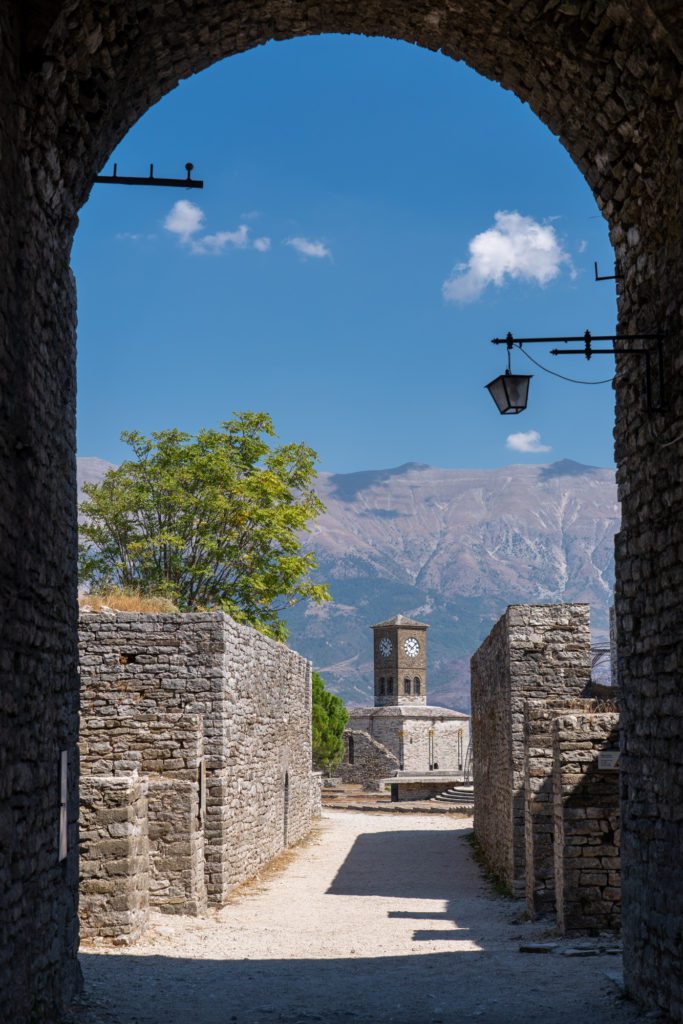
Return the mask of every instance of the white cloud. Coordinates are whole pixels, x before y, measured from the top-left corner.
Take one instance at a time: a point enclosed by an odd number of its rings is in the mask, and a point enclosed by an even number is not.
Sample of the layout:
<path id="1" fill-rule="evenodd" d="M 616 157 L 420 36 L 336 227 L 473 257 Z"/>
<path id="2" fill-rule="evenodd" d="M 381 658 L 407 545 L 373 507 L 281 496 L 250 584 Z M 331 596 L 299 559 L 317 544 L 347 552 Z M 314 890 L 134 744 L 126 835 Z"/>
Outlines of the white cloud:
<path id="1" fill-rule="evenodd" d="M 475 301 L 489 284 L 503 285 L 507 277 L 544 285 L 559 275 L 563 264 L 571 264 L 570 258 L 563 248 L 554 228 L 548 223 L 542 224 L 517 212 L 497 211 L 494 216 L 494 226 L 473 237 L 469 244 L 469 260 L 465 263 L 457 264 L 442 286 L 442 294 L 446 300 L 461 303 Z"/>
<path id="2" fill-rule="evenodd" d="M 250 229 L 246 224 L 241 223 L 235 231 L 222 231 L 206 234 L 199 234 L 204 226 L 205 214 L 199 206 L 187 200 L 180 200 L 173 205 L 164 222 L 165 229 L 178 237 L 183 244 L 187 246 L 192 253 L 200 255 L 219 255 L 229 248 L 242 249 L 253 248 L 260 252 L 267 252 L 271 246 L 271 239 L 265 236 L 258 237 L 252 242 L 249 235 Z M 128 236 L 137 238 L 142 236 Z"/>
<path id="3" fill-rule="evenodd" d="M 578 244 L 577 248 L 579 253 L 583 254 L 586 250 L 588 244 L 586 240 L 581 240 Z"/>
<path id="4" fill-rule="evenodd" d="M 138 241 L 147 241 L 156 239 L 156 235 L 152 233 L 146 234 L 147 233 L 119 232 L 115 236 L 117 240 L 137 242 Z"/>
<path id="5" fill-rule="evenodd" d="M 286 240 L 285 244 L 293 248 L 303 256 L 320 259 L 332 256 L 330 249 L 323 242 L 310 240 L 302 237 L 293 237 Z"/>
<path id="6" fill-rule="evenodd" d="M 192 253 L 218 255 L 227 248 L 232 247 L 240 249 L 247 248 L 249 241 L 249 230 L 247 226 L 242 224 L 234 231 L 222 231 L 205 235 L 191 242 Z"/>
<path id="7" fill-rule="evenodd" d="M 534 430 L 510 434 L 507 438 L 506 447 L 514 451 L 525 453 L 536 453 L 547 452 L 551 450 L 550 446 L 542 444 L 539 432 Z"/>
<path id="8" fill-rule="evenodd" d="M 200 207 L 187 200 L 179 200 L 174 205 L 164 221 L 164 226 L 166 230 L 178 236 L 182 242 L 186 243 L 202 228 L 205 218 L 204 213 Z"/>

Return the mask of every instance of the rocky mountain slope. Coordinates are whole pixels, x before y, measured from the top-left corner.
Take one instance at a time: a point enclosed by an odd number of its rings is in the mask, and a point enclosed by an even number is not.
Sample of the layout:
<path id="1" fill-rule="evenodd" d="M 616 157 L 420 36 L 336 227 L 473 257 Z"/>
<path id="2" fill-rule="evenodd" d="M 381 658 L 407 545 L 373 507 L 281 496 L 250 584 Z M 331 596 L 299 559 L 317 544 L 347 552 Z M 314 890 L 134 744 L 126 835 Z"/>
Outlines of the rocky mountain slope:
<path id="1" fill-rule="evenodd" d="M 345 474 L 321 474 L 317 487 L 327 510 L 306 540 L 319 559 L 319 578 L 328 582 L 334 601 L 321 607 L 298 606 L 288 614 L 291 645 L 311 659 L 327 680 L 349 703 L 365 703 L 371 689 L 371 623 L 402 613 L 429 622 L 429 701 L 467 710 L 469 702 L 469 657 L 508 603 L 582 601 L 591 603 L 594 630 L 605 635 L 613 581 L 613 537 L 620 524 L 614 472 L 565 460 L 544 466 L 521 465 L 489 470 L 442 469 L 411 463 L 392 469 Z M 97 479 L 109 465 L 97 459 L 80 459 L 78 468 L 84 479 Z"/>
<path id="2" fill-rule="evenodd" d="M 592 621 L 597 634 L 605 632 L 613 582 L 613 537 L 620 523 L 614 472 L 563 461 L 545 466 L 512 466 L 491 470 L 458 470 L 408 464 L 389 470 L 319 477 L 319 491 L 327 509 L 308 541 L 320 560 L 319 577 L 329 582 L 335 603 L 296 610 L 290 615 L 292 641 L 348 701 L 360 704 L 368 699 L 371 676 L 370 625 L 399 612 L 429 622 L 429 700 L 466 709 L 469 703 L 469 658 L 508 603 L 586 601 L 592 605 Z"/>

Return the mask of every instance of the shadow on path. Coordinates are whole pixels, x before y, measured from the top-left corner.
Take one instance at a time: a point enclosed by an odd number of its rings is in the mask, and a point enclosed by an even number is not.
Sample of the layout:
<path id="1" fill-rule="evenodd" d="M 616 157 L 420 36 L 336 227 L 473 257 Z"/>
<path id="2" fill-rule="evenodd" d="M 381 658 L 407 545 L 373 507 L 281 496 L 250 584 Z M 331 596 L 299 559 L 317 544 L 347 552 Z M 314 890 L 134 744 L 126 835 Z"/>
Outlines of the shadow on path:
<path id="1" fill-rule="evenodd" d="M 411 937 L 415 941 L 442 940 L 468 940 L 482 949 L 488 939 L 481 928 L 480 900 L 490 898 L 490 894 L 472 858 L 466 839 L 470 831 L 422 830 L 367 833 L 358 836 L 326 895 L 367 897 L 373 896 L 403 900 L 440 901 L 444 909 L 424 910 L 388 910 L 387 917 L 394 920 L 437 921 L 451 921 L 456 927 L 452 930 L 416 930 Z"/>
<path id="2" fill-rule="evenodd" d="M 126 953 L 83 952 L 81 959 L 86 983 L 93 998 L 107 1000 L 120 1024 L 307 1024 L 311 1022 L 369 1024 L 574 1024 L 579 1020 L 600 1020 L 601 1024 L 628 1024 L 639 1019 L 632 1007 L 618 1004 L 603 971 L 617 968 L 614 958 L 594 957 L 590 962 L 557 956 L 529 957 L 519 953 L 519 942 L 538 926 L 516 924 L 517 906 L 493 896 L 472 860 L 464 829 L 372 831 L 370 826 L 356 838 L 331 883 L 310 867 L 320 852 L 302 856 L 294 868 L 269 884 L 267 889 L 221 911 L 221 915 L 200 925 L 209 934 L 203 952 L 203 936 L 154 945 Z M 317 850 L 334 857 L 324 838 Z M 289 950 L 289 956 L 279 955 L 278 943 Z"/>
<path id="3" fill-rule="evenodd" d="M 576 1024 L 576 1020 L 629 1021 L 636 1019 L 628 1014 L 615 1016 L 614 999 L 604 978 L 597 987 L 576 985 L 568 993 L 524 970 L 528 960 L 512 964 L 477 952 L 461 956 L 446 953 L 388 958 L 365 958 L 322 960 L 275 960 L 225 961 L 86 954 L 82 959 L 87 982 L 97 979 L 98 994 L 113 993 L 112 1006 L 122 1024 L 234 1024 L 311 1021 L 331 1022 L 354 1021 L 358 1024 L 464 1024 L 475 1019 L 491 1024 Z"/>
<path id="4" fill-rule="evenodd" d="M 358 836 L 327 892 L 332 895 L 355 896 L 373 896 L 431 900 L 448 899 L 458 890 L 479 884 L 479 874 L 471 859 L 463 833 L 444 830 L 434 831 L 424 829 L 365 833 Z"/>

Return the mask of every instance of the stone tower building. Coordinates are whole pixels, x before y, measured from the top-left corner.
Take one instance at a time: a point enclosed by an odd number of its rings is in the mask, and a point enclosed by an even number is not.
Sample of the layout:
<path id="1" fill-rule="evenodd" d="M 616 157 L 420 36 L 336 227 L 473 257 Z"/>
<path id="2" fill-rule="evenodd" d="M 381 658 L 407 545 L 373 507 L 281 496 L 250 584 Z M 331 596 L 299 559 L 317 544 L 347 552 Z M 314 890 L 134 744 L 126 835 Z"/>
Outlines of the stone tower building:
<path id="1" fill-rule="evenodd" d="M 374 707 L 351 707 L 345 737 L 345 756 L 339 771 L 344 782 L 360 783 L 369 788 L 382 788 L 389 780 L 396 799 L 428 798 L 462 780 L 469 739 L 469 716 L 453 709 L 427 705 L 427 624 L 400 615 L 373 625 Z"/>
<path id="2" fill-rule="evenodd" d="M 400 615 L 372 626 L 374 637 L 374 707 L 409 705 L 426 705 L 427 625 Z"/>

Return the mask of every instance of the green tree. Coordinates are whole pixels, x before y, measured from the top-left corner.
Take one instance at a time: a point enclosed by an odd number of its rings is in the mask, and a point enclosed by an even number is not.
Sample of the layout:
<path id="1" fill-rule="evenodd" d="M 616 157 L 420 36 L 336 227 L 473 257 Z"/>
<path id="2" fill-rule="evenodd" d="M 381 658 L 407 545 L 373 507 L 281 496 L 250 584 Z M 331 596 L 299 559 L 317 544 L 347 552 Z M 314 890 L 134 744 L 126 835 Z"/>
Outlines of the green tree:
<path id="1" fill-rule="evenodd" d="M 79 508 L 84 518 L 79 556 L 80 579 L 96 592 L 118 588 L 167 597 L 183 610 L 223 609 L 238 620 L 282 641 L 288 634 L 279 612 L 304 599 L 318 603 L 330 598 L 326 587 L 310 579 L 317 564 L 313 554 L 302 552 L 301 535 L 324 509 L 314 490 L 316 452 L 302 444 L 273 445 L 275 434 L 271 418 L 264 412 L 244 412 L 221 424 L 221 429 L 204 429 L 194 436 L 173 428 L 146 436 L 134 431 L 121 434 L 135 457 L 108 472 L 101 483 L 84 485 L 85 500 Z"/>
<path id="2" fill-rule="evenodd" d="M 320 770 L 329 772 L 341 762 L 344 752 L 343 733 L 349 717 L 348 712 L 341 698 L 326 689 L 323 679 L 316 671 L 312 673 L 312 744 L 314 765 Z"/>

